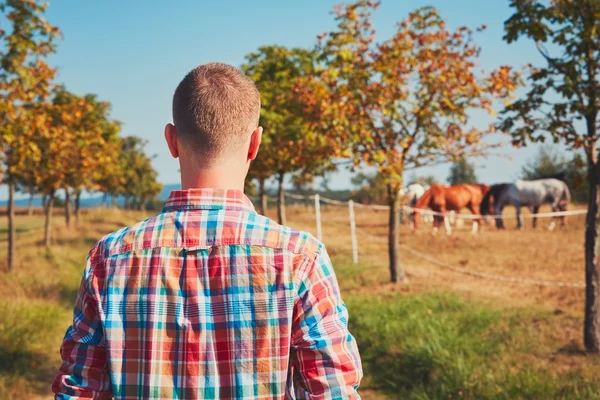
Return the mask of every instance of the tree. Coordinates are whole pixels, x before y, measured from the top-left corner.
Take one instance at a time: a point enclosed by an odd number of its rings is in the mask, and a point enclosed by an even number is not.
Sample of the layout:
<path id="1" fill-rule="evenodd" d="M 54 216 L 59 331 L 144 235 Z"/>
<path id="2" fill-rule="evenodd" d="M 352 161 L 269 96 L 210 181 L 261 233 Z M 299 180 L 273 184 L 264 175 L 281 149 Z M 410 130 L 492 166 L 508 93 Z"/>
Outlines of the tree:
<path id="1" fill-rule="evenodd" d="M 453 185 L 460 184 L 472 184 L 477 183 L 477 178 L 475 173 L 475 169 L 474 165 L 468 162 L 466 158 L 462 158 L 452 164 L 450 170 L 450 174 L 447 180 L 449 184 Z"/>
<path id="2" fill-rule="evenodd" d="M 588 201 L 590 188 L 589 182 L 586 175 L 586 162 L 584 157 L 581 152 L 576 152 L 568 164 L 567 171 L 567 177 L 569 186 L 571 190 L 571 198 L 573 202 L 585 204 Z"/>
<path id="3" fill-rule="evenodd" d="M 261 94 L 261 125 L 265 128 L 261 155 L 251 164 L 251 175 L 256 176 L 261 183 L 261 196 L 264 200 L 264 180 L 273 175 L 277 176 L 278 186 L 278 222 L 285 225 L 285 202 L 283 184 L 287 174 L 302 171 L 301 176 L 312 176 L 334 168 L 328 149 L 324 144 L 324 139 L 309 124 L 303 107 L 294 92 L 294 88 L 299 84 L 301 78 L 315 74 L 315 54 L 310 51 L 296 48 L 290 49 L 280 46 L 265 46 L 246 56 L 246 62 L 241 68 L 256 84 Z"/>
<path id="4" fill-rule="evenodd" d="M 34 131 L 31 126 L 36 117 L 30 108 L 31 103 L 44 98 L 48 95 L 50 81 L 54 75 L 54 71 L 43 59 L 54 51 L 54 41 L 59 33 L 59 29 L 47 23 L 43 17 L 47 5 L 25 0 L 0 0 L 0 10 L 3 19 L 7 20 L 11 30 L 0 30 L 0 145 L 5 167 L 4 180 L 9 186 L 8 218 L 8 270 L 13 268 L 15 250 L 14 197 L 16 180 L 34 150 L 29 146 L 28 134 Z"/>
<path id="5" fill-rule="evenodd" d="M 365 204 L 380 204 L 386 201 L 386 185 L 385 180 L 381 175 L 376 173 L 372 174 L 367 174 L 360 172 L 351 178 L 351 184 L 359 189 L 352 193 L 353 200 Z"/>
<path id="6" fill-rule="evenodd" d="M 145 141 L 137 137 L 130 136 L 122 139 L 121 144 L 120 160 L 124 173 L 124 184 L 120 187 L 120 192 L 125 198 L 125 208 L 144 210 L 148 202 L 161 192 L 163 185 L 157 182 L 158 173 L 152 166 L 152 158 L 147 155 L 144 151 Z"/>
<path id="7" fill-rule="evenodd" d="M 549 146 L 542 146 L 535 157 L 528 162 L 522 167 L 521 174 L 522 179 L 527 180 L 531 180 L 552 177 L 561 177 L 566 180 L 566 173 L 568 162 L 566 158 Z"/>
<path id="8" fill-rule="evenodd" d="M 57 101 L 58 97 L 54 96 L 53 101 L 38 102 L 33 106 L 37 117 L 34 127 L 34 133 L 29 144 L 35 151 L 36 157 L 32 159 L 28 167 L 22 174 L 24 181 L 32 183 L 46 199 L 45 207 L 44 243 L 47 248 L 51 246 L 51 220 L 57 191 L 64 187 L 66 177 L 71 167 L 72 145 L 76 137 L 72 127 L 77 117 L 77 108 L 74 104 Z"/>
<path id="9" fill-rule="evenodd" d="M 409 185 L 411 183 L 415 183 L 423 185 L 427 185 L 429 186 L 437 182 L 437 179 L 433 176 L 430 175 L 426 176 L 417 176 L 413 174 L 412 174 L 408 181 Z"/>
<path id="10" fill-rule="evenodd" d="M 79 96 L 69 92 L 63 87 L 59 87 L 56 91 L 54 98 L 54 104 L 67 107 L 75 118 L 66 120 L 62 122 L 69 131 L 72 138 L 68 149 L 70 162 L 63 182 L 65 194 L 65 214 L 68 227 L 70 218 L 70 196 L 72 191 L 75 197 L 75 218 L 79 219 L 79 207 L 80 196 L 83 189 L 93 190 L 97 189 L 97 182 L 104 174 L 112 172 L 111 167 L 114 163 L 118 154 L 117 148 L 119 144 L 118 133 L 120 129 L 119 123 L 109 119 L 110 103 L 98 100 L 96 95 L 90 94 Z"/>
<path id="11" fill-rule="evenodd" d="M 591 352 L 600 352 L 600 240 L 598 233 L 600 226 L 600 192 L 598 188 L 600 181 L 600 165 L 598 161 L 597 140 L 600 80 L 600 3 L 596 0 L 580 0 L 524 1 L 512 0 L 510 4 L 515 13 L 505 22 L 505 41 L 511 43 L 523 37 L 533 40 L 544 59 L 544 65 L 529 66 L 528 91 L 522 98 L 508 105 L 502 115 L 501 128 L 512 135 L 514 145 L 518 147 L 531 142 L 542 142 L 547 138 L 552 138 L 555 143 L 563 142 L 571 149 L 583 149 L 586 155 L 589 190 L 585 237 L 585 264 L 586 286 L 584 341 L 586 349 Z"/>
<path id="12" fill-rule="evenodd" d="M 312 121 L 326 131 L 339 149 L 352 157 L 355 167 L 364 164 L 376 167 L 386 184 L 386 198 L 390 207 L 388 241 L 391 282 L 406 279 L 398 261 L 398 194 L 405 170 L 436 163 L 454 161 L 462 157 L 482 155 L 492 146 L 482 141 L 483 135 L 492 131 L 494 127 L 480 128 L 468 125 L 470 111 L 481 109 L 493 114 L 492 106 L 496 98 L 507 98 L 516 87 L 517 75 L 506 65 L 487 74 L 475 72 L 480 48 L 473 42 L 471 30 L 463 26 L 451 32 L 435 9 L 429 6 L 412 12 L 399 24 L 396 33 L 389 39 L 377 44 L 371 22 L 371 13 L 380 4 L 369 1 L 358 1 L 346 6 L 338 6 L 336 10 L 337 29 L 328 34 L 321 35 L 319 45 L 324 66 L 322 72 L 298 88 L 299 95 L 307 98 L 306 103 L 312 111 Z"/>
<path id="13" fill-rule="evenodd" d="M 586 203 L 589 191 L 589 186 L 587 182 L 585 170 L 585 160 L 580 152 L 574 153 L 572 158 L 570 159 L 554 150 L 550 145 L 544 145 L 539 150 L 536 156 L 524 165 L 521 172 L 521 179 L 530 180 L 546 178 L 555 178 L 560 179 L 566 182 L 571 192 L 571 199 L 576 202 Z"/>

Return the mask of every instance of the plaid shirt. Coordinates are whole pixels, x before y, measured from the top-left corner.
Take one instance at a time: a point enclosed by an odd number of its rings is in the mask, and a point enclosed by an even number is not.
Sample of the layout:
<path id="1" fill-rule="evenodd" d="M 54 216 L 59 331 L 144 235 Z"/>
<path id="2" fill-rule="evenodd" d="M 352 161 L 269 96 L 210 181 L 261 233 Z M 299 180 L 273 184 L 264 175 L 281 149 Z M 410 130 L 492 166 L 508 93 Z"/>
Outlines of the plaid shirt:
<path id="1" fill-rule="evenodd" d="M 53 384 L 56 399 L 263 399 L 304 398 L 327 399 L 358 399 L 357 390 L 362 374 L 357 346 L 347 327 L 348 317 L 329 258 L 323 245 L 309 234 L 281 226 L 255 212 L 251 203 L 241 191 L 204 189 L 173 191 L 161 214 L 103 237 L 90 252 L 75 306 L 73 324 L 67 331 L 61 349 L 63 363 Z"/>

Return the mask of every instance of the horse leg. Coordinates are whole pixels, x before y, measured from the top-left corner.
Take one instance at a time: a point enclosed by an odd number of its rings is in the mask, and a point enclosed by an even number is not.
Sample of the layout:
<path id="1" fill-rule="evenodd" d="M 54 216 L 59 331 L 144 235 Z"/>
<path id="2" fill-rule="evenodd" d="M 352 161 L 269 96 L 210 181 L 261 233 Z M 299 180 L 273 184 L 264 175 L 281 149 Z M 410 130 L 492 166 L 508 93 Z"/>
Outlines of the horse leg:
<path id="1" fill-rule="evenodd" d="M 499 229 L 505 229 L 503 222 L 502 214 L 503 210 L 503 206 L 495 206 L 494 209 L 495 218 L 496 226 Z"/>
<path id="2" fill-rule="evenodd" d="M 451 227 L 449 220 L 450 219 L 446 216 L 444 216 L 444 221 L 446 232 L 447 235 L 451 235 L 452 232 Z"/>
<path id="3" fill-rule="evenodd" d="M 515 207 L 516 207 L 517 223 L 517 229 L 523 229 L 523 225 L 521 211 L 521 206 L 520 204 L 516 204 Z"/>
<path id="4" fill-rule="evenodd" d="M 537 214 L 539 211 L 540 206 L 533 206 L 532 210 L 533 216 L 533 221 L 532 225 L 534 229 L 536 228 L 537 224 Z"/>
<path id="5" fill-rule="evenodd" d="M 432 223 L 433 225 L 433 229 L 432 231 L 433 235 L 436 235 L 438 231 L 438 227 L 440 223 L 440 219 L 441 217 L 437 215 L 435 215 L 434 214 Z"/>
<path id="6" fill-rule="evenodd" d="M 548 228 L 549 231 L 553 231 L 555 227 L 556 223 L 555 222 L 556 217 L 553 216 L 549 225 Z M 558 206 L 556 204 L 552 204 L 552 211 L 555 212 L 558 210 Z"/>
<path id="7" fill-rule="evenodd" d="M 447 235 L 451 235 L 451 228 L 449 220 L 447 213 L 445 204 L 443 204 L 439 206 L 439 210 L 436 210 L 441 214 L 440 217 L 440 221 L 443 221 Z"/>
<path id="8" fill-rule="evenodd" d="M 559 203 L 558 210 L 563 212 L 567 211 L 567 205 L 568 204 L 560 202 L 562 203 Z M 562 215 L 559 217 L 561 222 L 561 227 L 567 226 L 566 225 L 566 216 L 564 215 Z"/>
<path id="9" fill-rule="evenodd" d="M 478 209 L 480 207 L 476 206 L 478 207 L 474 206 L 471 202 L 467 207 L 476 218 L 473 219 L 472 227 L 471 232 L 473 235 L 479 232 L 479 226 L 481 223 L 481 216 Z"/>

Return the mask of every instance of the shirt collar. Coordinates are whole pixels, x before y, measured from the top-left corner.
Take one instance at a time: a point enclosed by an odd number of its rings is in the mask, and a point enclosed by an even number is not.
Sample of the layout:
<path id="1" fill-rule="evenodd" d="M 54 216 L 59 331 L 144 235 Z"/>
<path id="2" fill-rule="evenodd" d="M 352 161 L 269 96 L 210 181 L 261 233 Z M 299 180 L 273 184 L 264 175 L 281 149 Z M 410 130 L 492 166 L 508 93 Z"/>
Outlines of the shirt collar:
<path id="1" fill-rule="evenodd" d="M 189 210 L 219 210 L 224 209 L 255 212 L 254 206 L 248 197 L 240 190 L 204 188 L 195 188 L 187 190 L 176 190 L 172 191 L 164 207 L 163 212 Z"/>

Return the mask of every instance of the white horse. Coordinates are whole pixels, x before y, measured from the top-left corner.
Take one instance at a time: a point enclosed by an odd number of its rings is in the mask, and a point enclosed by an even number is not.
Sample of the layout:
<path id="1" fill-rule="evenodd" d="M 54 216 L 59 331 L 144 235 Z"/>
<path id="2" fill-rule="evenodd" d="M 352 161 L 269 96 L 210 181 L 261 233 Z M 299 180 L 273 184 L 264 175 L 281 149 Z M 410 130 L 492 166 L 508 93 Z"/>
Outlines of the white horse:
<path id="1" fill-rule="evenodd" d="M 400 189 L 399 193 L 401 197 L 408 197 L 408 205 L 412 207 L 415 205 L 417 200 L 425 193 L 426 189 L 422 184 L 414 183 Z"/>
<path id="2" fill-rule="evenodd" d="M 407 198 L 408 200 L 407 206 L 414 207 L 417 201 L 426 191 L 429 187 L 429 185 L 423 185 L 416 183 L 412 183 L 405 187 L 402 187 L 399 192 L 400 197 Z M 425 222 L 431 222 L 434 220 L 430 214 L 424 214 L 423 218 Z M 410 215 L 411 227 L 413 227 L 412 212 L 408 215 Z"/>
<path id="3" fill-rule="evenodd" d="M 505 205 L 510 204 L 516 206 L 517 220 L 517 228 L 522 229 L 521 206 L 531 207 L 533 215 L 533 227 L 536 227 L 537 219 L 536 215 L 541 205 L 548 202 L 552 207 L 552 212 L 561 211 L 566 211 L 570 200 L 570 193 L 567 184 L 561 180 L 550 178 L 552 179 L 541 179 L 529 181 L 518 180 L 511 184 L 501 184 L 493 185 L 484 198 L 480 206 L 482 215 L 488 214 L 492 211 L 491 200 L 493 200 L 493 212 L 496 216 L 496 225 L 499 229 L 503 229 L 504 225 L 501 217 L 502 211 Z M 553 217 L 549 227 L 550 230 L 554 229 L 555 222 Z M 561 215 L 561 225 L 565 226 L 565 217 Z"/>

